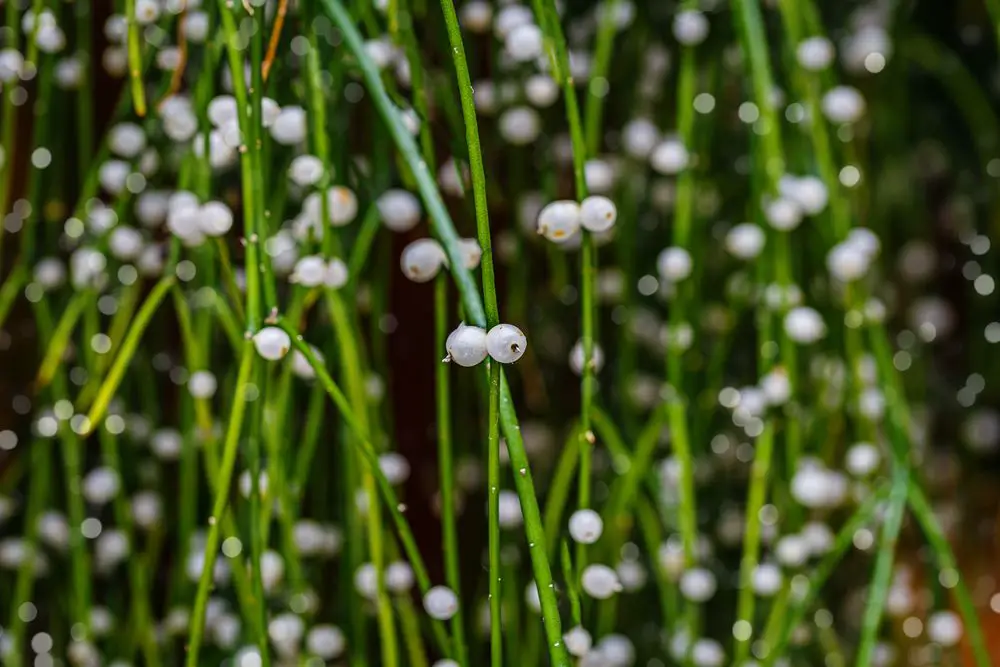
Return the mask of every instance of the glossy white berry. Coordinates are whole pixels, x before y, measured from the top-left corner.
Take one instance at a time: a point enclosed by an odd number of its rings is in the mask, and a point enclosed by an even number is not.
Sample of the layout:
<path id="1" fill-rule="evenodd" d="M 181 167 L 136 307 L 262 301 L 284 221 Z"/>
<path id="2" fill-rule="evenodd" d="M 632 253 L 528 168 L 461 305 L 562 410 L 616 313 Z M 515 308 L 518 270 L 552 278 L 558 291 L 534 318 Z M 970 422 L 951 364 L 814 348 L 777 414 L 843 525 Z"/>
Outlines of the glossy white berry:
<path id="1" fill-rule="evenodd" d="M 277 143 L 288 146 L 299 144 L 305 140 L 307 128 L 307 119 L 305 110 L 299 106 L 287 106 L 282 108 L 273 121 L 269 128 L 272 137 Z"/>
<path id="2" fill-rule="evenodd" d="M 326 272 L 326 263 L 323 258 L 317 255 L 311 255 L 299 259 L 296 263 L 289 279 L 291 282 L 299 284 L 305 287 L 315 287 L 323 284 Z"/>
<path id="3" fill-rule="evenodd" d="M 825 324 L 817 311 L 809 307 L 802 306 L 794 308 L 787 313 L 784 319 L 784 329 L 790 339 L 798 343 L 808 344 L 816 342 L 824 337 L 826 330 Z"/>
<path id="4" fill-rule="evenodd" d="M 292 359 L 292 371 L 297 377 L 308 380 L 315 378 L 316 372 L 303 353 L 296 349 L 294 349 Z M 320 351 L 311 345 L 310 348 L 312 354 L 321 365 L 324 361 L 324 357 Z"/>
<path id="5" fill-rule="evenodd" d="M 34 281 L 47 290 L 58 288 L 66 281 L 66 267 L 62 261 L 54 257 L 47 257 L 37 261 L 33 271 Z"/>
<path id="6" fill-rule="evenodd" d="M 420 201 L 413 193 L 400 189 L 390 189 L 381 194 L 376 201 L 376 205 L 383 223 L 388 228 L 393 231 L 402 233 L 411 230 L 419 223 L 422 213 Z"/>
<path id="7" fill-rule="evenodd" d="M 703 13 L 697 10 L 681 10 L 674 18 L 672 29 L 675 37 L 682 45 L 691 46 L 699 44 L 707 38 L 709 30 L 708 20 Z"/>
<path id="8" fill-rule="evenodd" d="M 339 289 L 345 286 L 349 280 L 349 270 L 347 264 L 342 260 L 338 258 L 332 258 L 327 262 L 323 280 L 323 284 L 327 287 L 333 289 Z"/>
<path id="9" fill-rule="evenodd" d="M 322 162 L 318 157 L 311 155 L 299 155 L 294 158 L 291 163 L 288 170 L 289 178 L 297 185 L 301 187 L 307 187 L 317 184 L 322 178 L 325 170 Z"/>
<path id="10" fill-rule="evenodd" d="M 607 665 L 607 667 L 632 667 L 635 661 L 635 646 L 629 638 L 620 634 L 609 634 L 601 638 L 596 647 L 603 661 L 600 665 Z"/>
<path id="11" fill-rule="evenodd" d="M 517 495 L 514 491 L 506 490 L 500 490 L 498 501 L 499 509 L 499 523 L 501 528 L 508 529 L 512 529 L 520 527 L 523 522 L 523 515 L 519 499 Z"/>
<path id="12" fill-rule="evenodd" d="M 486 0 L 472 0 L 461 5 L 458 10 L 459 19 L 462 27 L 471 32 L 480 34 L 488 32 L 493 21 L 493 9 L 490 3 Z"/>
<path id="13" fill-rule="evenodd" d="M 823 508 L 827 509 L 839 506 L 846 496 L 848 490 L 846 477 L 837 471 L 833 471 L 814 462 L 803 462 L 792 477 L 791 490 L 792 496 L 803 506 L 816 509 Z"/>
<path id="14" fill-rule="evenodd" d="M 826 262 L 827 268 L 832 276 L 842 282 L 848 282 L 860 279 L 867 273 L 870 265 L 870 257 L 857 246 L 848 241 L 844 241 L 833 246 L 827 255 Z"/>
<path id="15" fill-rule="evenodd" d="M 782 573 L 780 567 L 772 563 L 761 563 L 754 570 L 751 577 L 753 590 L 758 595 L 764 597 L 770 597 L 776 595 L 781 587 L 783 579 Z"/>
<path id="16" fill-rule="evenodd" d="M 391 485 L 400 485 L 406 482 L 410 475 L 411 469 L 410 465 L 406 458 L 397 452 L 387 452 L 379 456 L 379 468 Z"/>
<path id="17" fill-rule="evenodd" d="M 660 252 L 657 259 L 657 268 L 658 272 L 663 279 L 672 282 L 678 282 L 685 279 L 690 276 L 693 268 L 693 261 L 690 254 L 686 249 L 678 247 L 668 247 Z"/>
<path id="18" fill-rule="evenodd" d="M 494 32 L 499 39 L 505 39 L 507 35 L 519 26 L 533 23 L 534 17 L 530 8 L 524 5 L 515 4 L 511 4 L 503 7 L 497 12 L 493 22 Z"/>
<path id="19" fill-rule="evenodd" d="M 215 395 L 217 388 L 217 381 L 215 376 L 212 372 L 204 370 L 200 370 L 192 373 L 188 380 L 188 389 L 192 396 L 197 399 L 208 399 Z"/>
<path id="20" fill-rule="evenodd" d="M 120 489 L 120 479 L 117 472 L 111 468 L 101 467 L 93 470 L 84 477 L 82 484 L 82 493 L 87 502 L 97 505 L 104 505 L 116 497 Z"/>
<path id="21" fill-rule="evenodd" d="M 786 567 L 795 568 L 800 567 L 805 564 L 810 554 L 808 546 L 804 539 L 799 535 L 793 534 L 783 536 L 779 539 L 774 548 L 774 554 L 779 563 Z"/>
<path id="22" fill-rule="evenodd" d="M 581 586 L 586 594 L 596 599 L 608 599 L 621 590 L 621 586 L 616 572 L 608 566 L 600 564 L 591 564 L 584 569 L 581 576 Z"/>
<path id="23" fill-rule="evenodd" d="M 572 655 L 578 657 L 582 657 L 591 649 L 593 642 L 592 637 L 588 631 L 581 626 L 574 626 L 565 633 L 563 637 L 567 651 Z"/>
<path id="24" fill-rule="evenodd" d="M 779 181 L 779 191 L 781 195 L 790 199 L 796 203 L 805 215 L 816 215 L 824 210 L 828 202 L 828 193 L 826 185 L 819 177 L 809 175 L 798 177 L 785 174 Z"/>
<path id="25" fill-rule="evenodd" d="M 537 112 L 533 108 L 524 106 L 510 108 L 499 117 L 499 131 L 502 137 L 509 143 L 516 146 L 525 146 L 535 141 L 541 132 L 541 120 Z"/>
<path id="26" fill-rule="evenodd" d="M 451 361 L 463 367 L 472 367 L 482 362 L 488 354 L 487 341 L 487 334 L 485 330 L 479 327 L 466 325 L 462 323 L 449 335 L 446 341 L 446 347 L 447 355 L 444 361 Z"/>
<path id="27" fill-rule="evenodd" d="M 599 195 L 592 195 L 584 199 L 580 206 L 580 223 L 583 228 L 593 232 L 605 232 L 613 227 L 617 219 L 617 210 L 613 201 L 606 197 Z"/>
<path id="28" fill-rule="evenodd" d="M 414 585 L 415 577 L 412 567 L 406 562 L 399 561 L 388 564 L 385 573 L 385 584 L 387 589 L 394 594 L 399 595 L 408 593 Z"/>
<path id="29" fill-rule="evenodd" d="M 446 263 L 447 258 L 443 249 L 436 240 L 429 238 L 416 240 L 405 247 L 400 258 L 400 266 L 405 276 L 414 282 L 423 283 L 432 280 Z"/>
<path id="30" fill-rule="evenodd" d="M 689 165 L 689 153 L 683 143 L 677 137 L 668 137 L 654 147 L 649 157 L 652 168 L 660 174 L 669 175 L 675 175 L 682 171 Z"/>
<path id="31" fill-rule="evenodd" d="M 333 625 L 317 625 L 310 629 L 306 636 L 305 645 L 309 653 L 325 660 L 332 660 L 341 656 L 346 648 L 346 637 L 341 629 Z"/>
<path id="32" fill-rule="evenodd" d="M 713 597 L 717 589 L 717 584 L 715 576 L 712 572 L 704 568 L 692 568 L 682 573 L 679 585 L 680 591 L 685 598 L 694 602 L 705 602 Z"/>
<path id="33" fill-rule="evenodd" d="M 108 238 L 108 248 L 112 256 L 122 261 L 134 261 L 142 252 L 144 245 L 144 241 L 142 233 L 134 228 L 124 225 L 119 225 L 112 230 Z"/>
<path id="34" fill-rule="evenodd" d="M 830 122 L 840 124 L 857 122 L 864 113 L 866 106 L 864 98 L 858 90 L 849 86 L 837 86 L 826 93 L 823 97 L 821 103 L 822 112 Z"/>
<path id="35" fill-rule="evenodd" d="M 458 599 L 456 595 L 450 588 L 443 586 L 435 586 L 426 593 L 423 598 L 423 605 L 428 614 L 433 618 L 437 620 L 448 620 L 457 612 L 459 605 Z"/>
<path id="36" fill-rule="evenodd" d="M 537 223 L 537 232 L 553 242 L 563 242 L 574 236 L 578 232 L 581 225 L 581 211 L 580 206 L 577 202 L 569 200 L 559 200 L 550 203 L 543 207 L 539 213 Z"/>
<path id="37" fill-rule="evenodd" d="M 630 121 L 623 127 L 621 140 L 624 151 L 628 156 L 638 160 L 646 160 L 660 140 L 660 132 L 656 125 L 648 119 L 638 118 Z"/>
<path id="38" fill-rule="evenodd" d="M 532 23 L 526 23 L 517 26 L 508 33 L 505 42 L 505 47 L 513 59 L 518 62 L 530 62 L 543 54 L 543 34 L 540 28 Z"/>
<path id="39" fill-rule="evenodd" d="M 117 156 L 130 159 L 135 157 L 146 147 L 146 134 L 140 126 L 133 123 L 124 122 L 115 125 L 109 131 L 107 139 L 109 149 Z"/>
<path id="40" fill-rule="evenodd" d="M 585 181 L 589 192 L 596 195 L 606 194 L 612 191 L 615 182 L 616 174 L 615 167 L 608 161 L 601 159 L 591 159 L 586 162 L 584 171 L 585 175 Z"/>
<path id="41" fill-rule="evenodd" d="M 760 379 L 760 389 L 767 404 L 774 406 L 784 405 L 790 399 L 792 391 L 791 380 L 787 372 L 784 368 L 778 367 L 773 369 Z"/>
<path id="42" fill-rule="evenodd" d="M 570 517 L 568 526 L 571 537 L 578 543 L 583 544 L 595 544 L 599 539 L 603 531 L 603 521 L 600 516 L 596 511 L 589 509 L 581 509 L 574 512 Z"/>
<path id="43" fill-rule="evenodd" d="M 788 197 L 778 197 L 765 203 L 764 208 L 764 216 L 770 226 L 779 231 L 790 231 L 798 227 L 801 221 L 803 211 L 796 201 Z"/>
<path id="44" fill-rule="evenodd" d="M 474 270 L 479 266 L 482 256 L 482 251 L 477 239 L 467 238 L 459 239 L 459 248 L 463 261 L 463 266 L 469 270 Z"/>
<path id="45" fill-rule="evenodd" d="M 747 222 L 738 224 L 731 228 L 725 237 L 725 246 L 727 251 L 735 257 L 742 260 L 752 260 L 759 256 L 763 249 L 766 241 L 764 230 L 754 223 Z"/>
<path id="46" fill-rule="evenodd" d="M 525 81 L 524 88 L 525 96 L 532 105 L 538 108 L 547 108 L 553 105 L 557 101 L 560 91 L 557 82 L 549 76 L 545 74 L 536 74 L 531 76 Z"/>
<path id="47" fill-rule="evenodd" d="M 927 635 L 930 640 L 943 646 L 954 646 L 961 640 L 963 633 L 963 625 L 961 620 L 955 612 L 947 610 L 933 612 L 927 619 Z"/>
<path id="48" fill-rule="evenodd" d="M 497 324 L 487 334 L 486 339 L 487 351 L 494 360 L 505 364 L 514 363 L 523 356 L 527 346 L 526 336 L 518 327 L 508 324 Z"/>
<path id="49" fill-rule="evenodd" d="M 702 638 L 697 640 L 691 648 L 691 660 L 695 667 L 722 667 L 725 663 L 725 654 L 721 645 L 714 640 Z"/>
<path id="50" fill-rule="evenodd" d="M 814 36 L 801 41 L 796 48 L 796 58 L 799 64 L 806 70 L 816 72 L 827 68 L 831 63 L 834 57 L 834 46 L 827 38 L 820 36 Z"/>
<path id="51" fill-rule="evenodd" d="M 866 477 L 877 471 L 881 463 L 881 454 L 878 448 L 874 444 L 866 442 L 860 442 L 851 446 L 847 451 L 845 463 L 848 472 L 857 477 Z"/>
<path id="52" fill-rule="evenodd" d="M 266 360 L 275 361 L 282 359 L 288 352 L 291 347 L 291 341 L 289 335 L 283 330 L 277 327 L 269 326 L 263 328 L 253 336 L 253 341 L 258 354 Z"/>
<path id="53" fill-rule="evenodd" d="M 198 213 L 200 231 L 207 236 L 223 236 L 232 228 L 234 221 L 233 213 L 227 205 L 218 201 L 210 201 L 201 206 Z"/>

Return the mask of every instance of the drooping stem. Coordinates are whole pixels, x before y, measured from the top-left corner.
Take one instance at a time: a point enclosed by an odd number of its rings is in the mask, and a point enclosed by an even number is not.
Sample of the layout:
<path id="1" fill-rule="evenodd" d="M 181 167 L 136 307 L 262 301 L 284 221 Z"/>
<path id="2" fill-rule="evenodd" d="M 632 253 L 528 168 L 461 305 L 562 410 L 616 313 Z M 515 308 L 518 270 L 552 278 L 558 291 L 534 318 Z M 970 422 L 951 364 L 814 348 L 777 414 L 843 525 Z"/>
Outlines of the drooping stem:
<path id="1" fill-rule="evenodd" d="M 379 72 L 365 51 L 364 44 L 350 15 L 339 0 L 322 0 L 323 7 L 342 33 L 345 43 L 357 60 L 374 105 L 383 119 L 404 159 L 412 171 L 436 235 L 442 243 L 448 257 L 452 275 L 461 296 L 466 318 L 478 326 L 487 326 L 487 315 L 478 289 L 469 272 L 463 268 L 463 257 L 456 231 L 432 176 L 422 159 L 418 148 L 382 84 Z M 540 599 L 550 654 L 554 667 L 566 667 L 571 663 L 562 641 L 562 630 L 549 560 L 544 548 L 545 538 L 533 480 L 511 395 L 501 371 L 500 394 L 500 423 L 506 440 L 512 467 L 518 471 L 513 477 L 521 505 L 532 564 Z M 485 272 L 487 249 L 482 246 Z M 457 18 L 452 13 L 451 20 L 457 29 Z M 447 5 L 443 10 L 448 15 Z"/>

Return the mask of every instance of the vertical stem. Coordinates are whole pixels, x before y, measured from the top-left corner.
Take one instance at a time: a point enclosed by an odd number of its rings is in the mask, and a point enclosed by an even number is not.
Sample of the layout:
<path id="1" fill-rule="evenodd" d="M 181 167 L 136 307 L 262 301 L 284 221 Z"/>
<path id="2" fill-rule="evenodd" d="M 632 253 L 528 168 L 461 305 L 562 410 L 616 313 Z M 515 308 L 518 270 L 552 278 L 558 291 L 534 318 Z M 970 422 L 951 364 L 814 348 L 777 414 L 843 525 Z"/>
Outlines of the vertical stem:
<path id="1" fill-rule="evenodd" d="M 436 368 L 437 431 L 442 525 L 442 546 L 444 557 L 446 582 L 461 600 L 459 549 L 456 523 L 457 519 L 454 496 L 453 447 L 451 422 L 449 364 L 439 363 Z M 435 282 L 435 354 L 444 350 L 448 332 L 447 277 L 440 273 Z M 451 622 L 454 649 L 457 661 L 461 667 L 468 667 L 468 659 L 464 636 L 463 611 L 461 605 Z"/>
<path id="2" fill-rule="evenodd" d="M 502 667 L 503 663 L 502 653 L 501 598 L 502 567 L 500 550 L 499 501 L 500 483 L 499 420 L 499 403 L 500 363 L 492 359 L 488 361 L 489 367 L 489 414 L 488 489 L 489 509 L 488 516 L 489 538 L 489 588 L 491 664 L 495 667 Z"/>
<path id="3" fill-rule="evenodd" d="M 469 157 L 478 239 L 482 253 L 481 270 L 487 328 L 491 328 L 499 324 L 499 318 L 487 201 L 485 176 L 472 85 L 460 29 L 452 0 L 440 0 L 447 28 L 459 90 Z M 499 509 L 500 472 L 499 467 L 500 446 L 499 435 L 500 371 L 499 363 L 491 360 L 489 364 L 488 460 L 489 584 L 490 595 L 491 659 L 493 667 L 502 667 L 501 593 L 502 574 L 500 556 Z"/>
<path id="4" fill-rule="evenodd" d="M 204 628 L 209 594 L 212 586 L 214 567 L 219 548 L 220 532 L 229 497 L 232 475 L 235 464 L 243 419 L 246 407 L 246 394 L 255 356 L 254 344 L 249 339 L 244 342 L 223 449 L 223 456 L 217 479 L 217 488 L 209 523 L 201 572 L 195 601 L 192 613 L 185 666 L 196 667 L 200 664 L 198 659 Z"/>
<path id="5" fill-rule="evenodd" d="M 141 117 L 146 116 L 146 103 L 142 77 L 142 59 L 140 47 L 140 27 L 137 22 L 135 0 L 125 0 L 125 10 L 127 26 L 127 57 L 133 104 L 136 114 Z M 83 85 L 89 85 L 85 81 Z M 91 127 L 88 132 L 92 131 Z"/>

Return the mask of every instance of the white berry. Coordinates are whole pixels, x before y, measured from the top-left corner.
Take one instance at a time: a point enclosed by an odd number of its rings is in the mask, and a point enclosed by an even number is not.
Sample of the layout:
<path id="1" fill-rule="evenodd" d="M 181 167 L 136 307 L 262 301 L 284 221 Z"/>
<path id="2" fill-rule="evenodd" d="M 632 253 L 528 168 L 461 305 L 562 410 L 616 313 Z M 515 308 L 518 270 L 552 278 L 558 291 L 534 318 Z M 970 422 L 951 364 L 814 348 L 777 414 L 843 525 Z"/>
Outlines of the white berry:
<path id="1" fill-rule="evenodd" d="M 291 341 L 289 335 L 283 330 L 277 327 L 273 327 L 269 326 L 262 329 L 254 335 L 253 341 L 258 354 L 265 359 L 272 361 L 276 361 L 282 359 L 287 353 L 291 346 Z"/>
<path id="2" fill-rule="evenodd" d="M 472 367 L 482 362 L 488 354 L 487 339 L 486 331 L 479 327 L 466 325 L 462 322 L 448 337 L 446 341 L 447 356 L 444 361 L 451 361 L 463 367 Z"/>
<path id="3" fill-rule="evenodd" d="M 515 362 L 523 356 L 527 346 L 526 337 L 522 331 L 514 325 L 506 324 L 498 324 L 487 333 L 486 340 L 487 350 L 490 356 L 498 362 L 507 364 Z"/>
<path id="4" fill-rule="evenodd" d="M 599 539 L 603 531 L 603 522 L 600 516 L 596 511 L 589 509 L 581 509 L 574 512 L 569 519 L 569 531 L 571 536 L 577 543 L 584 544 L 595 544 Z"/>
<path id="5" fill-rule="evenodd" d="M 605 232 L 613 227 L 617 219 L 617 210 L 613 201 L 604 196 L 596 195 L 585 198 L 580 205 L 580 223 L 583 228 L 593 232 Z"/>

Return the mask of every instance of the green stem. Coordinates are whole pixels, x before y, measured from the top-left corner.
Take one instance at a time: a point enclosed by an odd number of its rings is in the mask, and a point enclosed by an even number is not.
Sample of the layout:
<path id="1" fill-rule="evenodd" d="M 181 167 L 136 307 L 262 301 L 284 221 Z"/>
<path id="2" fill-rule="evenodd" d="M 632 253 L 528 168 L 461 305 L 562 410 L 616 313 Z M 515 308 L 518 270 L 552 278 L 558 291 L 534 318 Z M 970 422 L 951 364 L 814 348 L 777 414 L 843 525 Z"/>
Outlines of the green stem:
<path id="1" fill-rule="evenodd" d="M 463 267 L 463 259 L 458 236 L 437 187 L 434 177 L 427 168 L 413 139 L 409 134 L 381 81 L 379 72 L 365 52 L 364 45 L 350 15 L 339 0 L 322 0 L 322 5 L 342 34 L 346 45 L 357 60 L 373 103 L 386 124 L 397 146 L 413 173 L 435 232 L 445 249 L 453 277 L 460 293 L 466 317 L 475 325 L 485 327 L 487 323 L 486 311 L 472 276 Z M 569 658 L 562 643 L 561 625 L 549 561 L 544 548 L 546 543 L 532 477 L 510 392 L 501 372 L 500 395 L 500 421 L 507 443 L 512 465 L 519 472 L 513 476 L 521 504 L 534 574 L 539 590 L 549 648 L 554 667 L 569 666 Z M 483 264 L 485 277 L 486 258 L 490 253 L 481 245 L 484 259 Z M 488 290 L 484 276 L 484 292 Z"/>
<path id="2" fill-rule="evenodd" d="M 136 320 L 125 339 L 119 354 L 97 393 L 94 403 L 90 406 L 85 427 L 85 434 L 89 434 L 97 425 L 111 401 L 138 346 L 140 340 L 161 302 L 176 280 L 172 274 L 162 278 L 153 289 L 136 316 Z"/>
<path id="3" fill-rule="evenodd" d="M 460 568 L 454 492 L 453 451 L 450 398 L 450 364 L 438 363 L 436 371 L 437 434 L 442 526 L 442 546 L 447 584 L 461 600 Z M 444 350 L 448 331 L 447 277 L 440 273 L 435 282 L 435 355 Z M 463 615 L 461 607 L 453 618 L 451 624 L 455 653 L 461 667 L 469 666 L 464 634 Z"/>
<path id="4" fill-rule="evenodd" d="M 246 407 L 246 395 L 256 354 L 252 341 L 246 340 L 243 346 L 230 415 L 224 442 L 223 455 L 217 478 L 217 487 L 208 529 L 201 572 L 190 624 L 190 634 L 187 645 L 186 667 L 197 667 L 204 626 L 208 600 L 212 585 L 215 561 L 218 553 L 221 527 L 228 503 L 233 470 L 235 465 L 243 419 Z"/>

